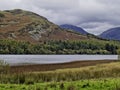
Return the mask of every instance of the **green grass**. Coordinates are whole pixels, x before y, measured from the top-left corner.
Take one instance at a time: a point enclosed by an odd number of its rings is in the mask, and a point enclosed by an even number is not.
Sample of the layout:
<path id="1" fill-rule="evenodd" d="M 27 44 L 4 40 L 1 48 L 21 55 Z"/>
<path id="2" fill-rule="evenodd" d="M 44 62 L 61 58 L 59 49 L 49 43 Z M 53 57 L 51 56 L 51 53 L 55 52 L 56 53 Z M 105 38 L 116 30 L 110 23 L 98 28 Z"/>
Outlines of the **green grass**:
<path id="1" fill-rule="evenodd" d="M 17 84 L 0 84 L 0 90 L 120 90 L 120 78 L 109 78 L 107 79 L 99 79 L 83 80 L 78 81 L 66 82 L 54 82 L 44 83 L 28 84 L 21 84 L 23 85 Z"/>

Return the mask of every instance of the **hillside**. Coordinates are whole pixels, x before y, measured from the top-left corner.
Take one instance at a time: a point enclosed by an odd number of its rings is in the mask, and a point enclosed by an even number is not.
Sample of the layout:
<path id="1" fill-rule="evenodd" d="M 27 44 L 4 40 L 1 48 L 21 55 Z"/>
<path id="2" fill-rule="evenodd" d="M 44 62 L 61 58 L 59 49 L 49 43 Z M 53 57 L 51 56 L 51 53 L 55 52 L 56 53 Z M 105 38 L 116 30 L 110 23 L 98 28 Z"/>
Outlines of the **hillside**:
<path id="1" fill-rule="evenodd" d="M 22 10 L 18 9 L 14 9 L 16 10 L 12 10 L 0 11 L 0 54 L 116 54 L 120 53 L 120 49 L 119 42 L 115 41 L 108 41 L 100 38 L 94 35 L 88 33 L 87 35 L 80 34 L 73 31 L 64 29 L 53 23 L 47 20 L 46 18 L 32 12 Z"/>
<path id="2" fill-rule="evenodd" d="M 100 35 L 101 38 L 113 40 L 120 40 L 120 27 L 115 27 L 117 28 L 112 28 L 104 32 Z"/>
<path id="3" fill-rule="evenodd" d="M 89 33 L 87 32 L 83 29 L 80 27 L 79 27 L 72 25 L 68 24 L 67 24 L 60 25 L 61 28 L 70 30 L 81 34 L 86 35 Z"/>
<path id="4" fill-rule="evenodd" d="M 32 42 L 38 42 L 52 40 L 74 40 L 87 39 L 87 36 L 81 35 L 76 34 L 69 31 L 67 31 L 63 29 L 62 29 L 58 26 L 51 22 L 46 19 L 46 18 L 32 12 L 22 10 L 18 9 L 14 9 L 16 10 L 10 10 L 0 11 L 0 38 L 2 39 L 6 38 L 9 39 L 20 40 Z"/>

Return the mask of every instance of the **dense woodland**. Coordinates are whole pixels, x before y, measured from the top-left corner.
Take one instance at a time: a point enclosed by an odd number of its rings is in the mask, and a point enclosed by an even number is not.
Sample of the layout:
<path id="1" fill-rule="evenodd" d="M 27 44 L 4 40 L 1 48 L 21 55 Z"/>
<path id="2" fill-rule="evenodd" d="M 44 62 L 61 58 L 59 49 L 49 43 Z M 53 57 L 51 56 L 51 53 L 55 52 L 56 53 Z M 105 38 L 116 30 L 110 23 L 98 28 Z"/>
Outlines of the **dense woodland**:
<path id="1" fill-rule="evenodd" d="M 50 41 L 44 42 L 41 44 L 32 44 L 28 42 L 17 41 L 11 40 L 0 40 L 0 54 L 119 54 L 120 48 L 120 43 L 116 41 L 108 41 L 96 40 L 92 40 L 88 41 L 90 40 L 76 41 Z"/>

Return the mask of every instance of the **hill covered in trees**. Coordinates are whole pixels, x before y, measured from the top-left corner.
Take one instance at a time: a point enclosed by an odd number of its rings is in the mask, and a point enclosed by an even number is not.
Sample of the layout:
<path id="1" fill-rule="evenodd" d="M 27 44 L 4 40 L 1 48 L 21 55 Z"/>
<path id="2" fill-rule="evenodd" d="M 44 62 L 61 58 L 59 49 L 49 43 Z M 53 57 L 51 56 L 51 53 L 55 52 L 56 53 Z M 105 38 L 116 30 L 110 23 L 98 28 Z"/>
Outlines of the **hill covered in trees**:
<path id="1" fill-rule="evenodd" d="M 39 15 L 35 13 L 18 9 L 14 9 L 16 10 L 10 10 L 0 11 L 0 54 L 118 54 L 120 50 L 120 43 L 116 41 L 107 41 L 100 38 L 91 34 L 84 35 L 68 30 L 61 28 L 57 25 L 47 20 L 46 18 Z"/>

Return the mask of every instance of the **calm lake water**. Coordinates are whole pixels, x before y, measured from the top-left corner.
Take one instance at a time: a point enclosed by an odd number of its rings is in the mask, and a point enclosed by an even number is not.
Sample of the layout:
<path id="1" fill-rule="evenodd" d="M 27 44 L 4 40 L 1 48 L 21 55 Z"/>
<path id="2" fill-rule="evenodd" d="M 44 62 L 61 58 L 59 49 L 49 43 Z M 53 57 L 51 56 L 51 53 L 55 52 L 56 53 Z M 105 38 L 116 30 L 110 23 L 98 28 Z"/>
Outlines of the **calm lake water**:
<path id="1" fill-rule="evenodd" d="M 11 65 L 27 64 L 32 64 L 30 63 L 35 64 L 43 64 L 58 63 L 62 63 L 75 61 L 90 60 L 116 60 L 118 59 L 118 55 L 0 55 L 0 60 L 4 60 Z"/>

